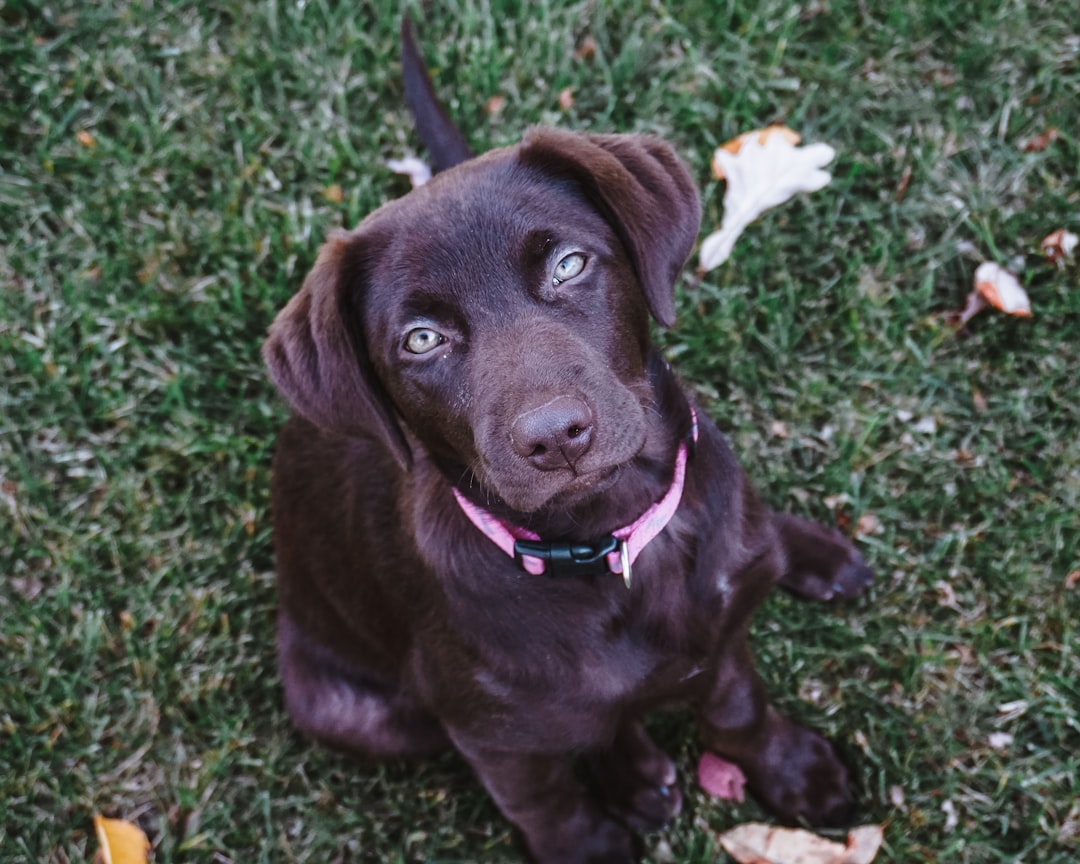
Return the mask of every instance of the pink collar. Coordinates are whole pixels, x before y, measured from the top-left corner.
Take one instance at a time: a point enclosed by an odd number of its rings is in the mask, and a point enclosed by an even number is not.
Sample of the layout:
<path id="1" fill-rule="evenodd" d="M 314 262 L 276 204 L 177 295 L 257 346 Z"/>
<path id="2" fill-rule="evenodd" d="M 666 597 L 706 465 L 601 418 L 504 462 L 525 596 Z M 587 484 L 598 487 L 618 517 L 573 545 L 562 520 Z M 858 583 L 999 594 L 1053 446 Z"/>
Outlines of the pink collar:
<path id="1" fill-rule="evenodd" d="M 552 562 L 552 571 L 595 573 L 607 571 L 622 575 L 627 586 L 631 584 L 631 567 L 645 546 L 667 526 L 677 510 L 683 493 L 688 455 L 687 445 L 683 442 L 678 447 L 672 484 L 662 499 L 651 506 L 632 524 L 615 530 L 607 540 L 594 547 L 587 544 L 543 544 L 534 532 L 505 522 L 470 502 L 454 487 L 454 495 L 460 507 L 476 527 L 509 556 L 515 558 L 527 572 L 536 575 L 545 573 L 547 561 Z M 694 442 L 698 436 L 696 413 L 691 410 L 693 421 L 692 433 Z"/>

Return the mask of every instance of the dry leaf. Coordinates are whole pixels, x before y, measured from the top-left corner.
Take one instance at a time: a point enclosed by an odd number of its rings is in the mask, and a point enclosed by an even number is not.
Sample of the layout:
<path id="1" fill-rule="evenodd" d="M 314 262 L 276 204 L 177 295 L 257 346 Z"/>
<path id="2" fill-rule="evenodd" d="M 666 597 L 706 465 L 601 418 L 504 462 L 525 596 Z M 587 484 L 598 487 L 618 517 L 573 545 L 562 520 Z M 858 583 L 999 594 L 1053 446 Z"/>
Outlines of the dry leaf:
<path id="1" fill-rule="evenodd" d="M 322 191 L 322 197 L 328 202 L 337 204 L 342 202 L 344 198 L 343 188 L 337 183 L 326 186 Z"/>
<path id="2" fill-rule="evenodd" d="M 389 169 L 395 173 L 404 175 L 409 177 L 412 187 L 416 188 L 423 185 L 431 179 L 432 173 L 430 167 L 421 160 L 415 157 L 407 157 L 400 160 L 388 160 L 386 164 Z"/>
<path id="3" fill-rule="evenodd" d="M 874 513 L 864 513 L 858 519 L 856 525 L 856 533 L 860 536 L 867 536 L 879 533 L 883 527 L 880 520 Z"/>
<path id="4" fill-rule="evenodd" d="M 784 828 L 757 823 L 751 823 L 736 827 L 718 837 L 720 844 L 740 864 L 871 864 L 883 840 L 883 832 L 880 826 L 870 825 L 857 828 L 849 833 L 846 844 L 831 841 L 805 830 Z"/>
<path id="5" fill-rule="evenodd" d="M 756 138 L 757 142 L 762 145 L 773 135 L 778 135 L 792 145 L 797 146 L 801 141 L 801 136 L 795 131 L 781 125 L 771 125 L 762 129 L 758 129 L 743 133 L 723 144 L 714 154 L 712 162 L 712 171 L 715 178 L 719 180 L 725 179 L 725 172 L 722 164 L 716 154 L 722 151 L 736 156 L 747 141 Z"/>
<path id="6" fill-rule="evenodd" d="M 79 130 L 76 134 L 76 139 L 84 148 L 93 149 L 96 147 L 96 139 L 91 133 L 85 130 Z"/>
<path id="7" fill-rule="evenodd" d="M 976 269 L 974 280 L 976 290 L 993 306 L 1006 313 L 1020 317 L 1031 317 L 1031 308 L 1028 296 L 1014 275 L 995 263 L 986 261 Z"/>
<path id="8" fill-rule="evenodd" d="M 715 798 L 743 802 L 745 798 L 746 777 L 738 766 L 706 751 L 699 760 L 697 771 L 699 785 L 706 793 Z"/>
<path id="9" fill-rule="evenodd" d="M 1040 244 L 1042 250 L 1049 260 L 1061 267 L 1065 265 L 1067 261 L 1071 260 L 1080 240 L 1077 235 L 1064 229 L 1058 229 L 1045 237 Z"/>
<path id="10" fill-rule="evenodd" d="M 574 56 L 580 60 L 591 60 L 596 56 L 597 46 L 593 35 L 586 35 L 582 40 L 577 49 Z"/>
<path id="11" fill-rule="evenodd" d="M 99 853 L 105 864 L 146 864 L 151 846 L 145 833 L 135 825 L 124 820 L 105 818 L 99 815 L 94 815 L 94 826 L 100 846 Z"/>
<path id="12" fill-rule="evenodd" d="M 703 271 L 711 270 L 728 259 L 738 238 L 746 227 L 765 211 L 786 201 L 799 192 L 811 192 L 821 189 L 831 181 L 831 174 L 821 169 L 836 156 L 834 148 L 822 143 L 799 148 L 783 134 L 764 135 L 745 138 L 734 155 L 721 147 L 714 155 L 726 179 L 727 186 L 724 198 L 724 213 L 721 228 L 704 239 L 700 254 L 700 266 Z"/>
<path id="13" fill-rule="evenodd" d="M 1045 150 L 1055 141 L 1061 136 L 1057 128 L 1049 127 L 1043 132 L 1029 139 L 1025 139 L 1020 142 L 1020 148 L 1027 152 L 1041 152 Z"/>
<path id="14" fill-rule="evenodd" d="M 1080 583 L 1080 569 L 1077 569 L 1070 572 L 1065 579 L 1065 588 L 1071 590 L 1076 588 Z"/>
<path id="15" fill-rule="evenodd" d="M 560 108 L 563 112 L 567 112 L 573 107 L 574 101 L 573 90 L 569 86 L 560 91 L 558 98 L 558 103 Z"/>
<path id="16" fill-rule="evenodd" d="M 501 113 L 501 112 L 505 106 L 506 99 L 502 96 L 496 95 L 489 98 L 485 105 L 485 111 L 489 116 L 494 117 Z"/>

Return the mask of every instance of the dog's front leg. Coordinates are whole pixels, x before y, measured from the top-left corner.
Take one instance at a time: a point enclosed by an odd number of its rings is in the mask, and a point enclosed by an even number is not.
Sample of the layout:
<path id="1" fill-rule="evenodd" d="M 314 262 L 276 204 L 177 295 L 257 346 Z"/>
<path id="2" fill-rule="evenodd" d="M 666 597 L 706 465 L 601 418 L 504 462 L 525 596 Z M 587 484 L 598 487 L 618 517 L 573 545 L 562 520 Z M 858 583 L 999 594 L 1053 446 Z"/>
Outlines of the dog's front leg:
<path id="1" fill-rule="evenodd" d="M 592 801 L 575 775 L 572 756 L 499 751 L 454 740 L 501 811 L 522 833 L 531 854 L 538 864 L 630 864 L 636 860 L 633 835 L 623 826 L 604 814 L 598 805 Z"/>
<path id="2" fill-rule="evenodd" d="M 805 822 L 819 826 L 845 825 L 851 813 L 848 771 L 831 744 L 819 734 L 780 714 L 767 701 L 764 685 L 757 675 L 746 639 L 740 636 L 728 644 L 718 664 L 714 686 L 700 708 L 699 720 L 703 742 L 708 749 L 737 763 L 747 777 L 750 790 L 759 801 L 789 823 Z"/>

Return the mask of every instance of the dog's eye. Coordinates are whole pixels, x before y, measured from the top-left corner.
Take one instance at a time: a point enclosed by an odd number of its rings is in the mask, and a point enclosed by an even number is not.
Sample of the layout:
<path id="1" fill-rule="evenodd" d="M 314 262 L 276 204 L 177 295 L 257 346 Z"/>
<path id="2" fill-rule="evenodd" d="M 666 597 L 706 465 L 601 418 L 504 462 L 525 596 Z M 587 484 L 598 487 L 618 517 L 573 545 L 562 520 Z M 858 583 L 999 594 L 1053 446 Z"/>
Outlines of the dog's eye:
<path id="1" fill-rule="evenodd" d="M 586 263 L 586 259 L 583 254 L 574 252 L 566 256 L 556 265 L 552 280 L 554 285 L 558 285 L 565 281 L 574 277 L 581 273 Z"/>
<path id="2" fill-rule="evenodd" d="M 430 352 L 445 342 L 445 338 L 439 333 L 431 329 L 422 327 L 411 330 L 406 336 L 405 349 L 411 353 L 418 355 L 422 355 Z"/>

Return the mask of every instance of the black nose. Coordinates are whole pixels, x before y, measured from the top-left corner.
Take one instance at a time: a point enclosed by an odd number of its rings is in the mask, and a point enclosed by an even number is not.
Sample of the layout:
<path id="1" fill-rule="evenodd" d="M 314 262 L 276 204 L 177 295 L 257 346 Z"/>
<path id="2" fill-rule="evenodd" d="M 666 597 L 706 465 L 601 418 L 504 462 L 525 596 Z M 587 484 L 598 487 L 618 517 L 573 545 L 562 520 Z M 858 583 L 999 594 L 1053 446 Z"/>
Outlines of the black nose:
<path id="1" fill-rule="evenodd" d="M 551 470 L 573 466 L 591 446 L 593 434 L 592 413 L 587 404 L 578 398 L 567 396 L 560 396 L 540 406 L 523 412 L 516 417 L 511 426 L 512 445 L 516 453 L 527 459 L 540 470 Z"/>

